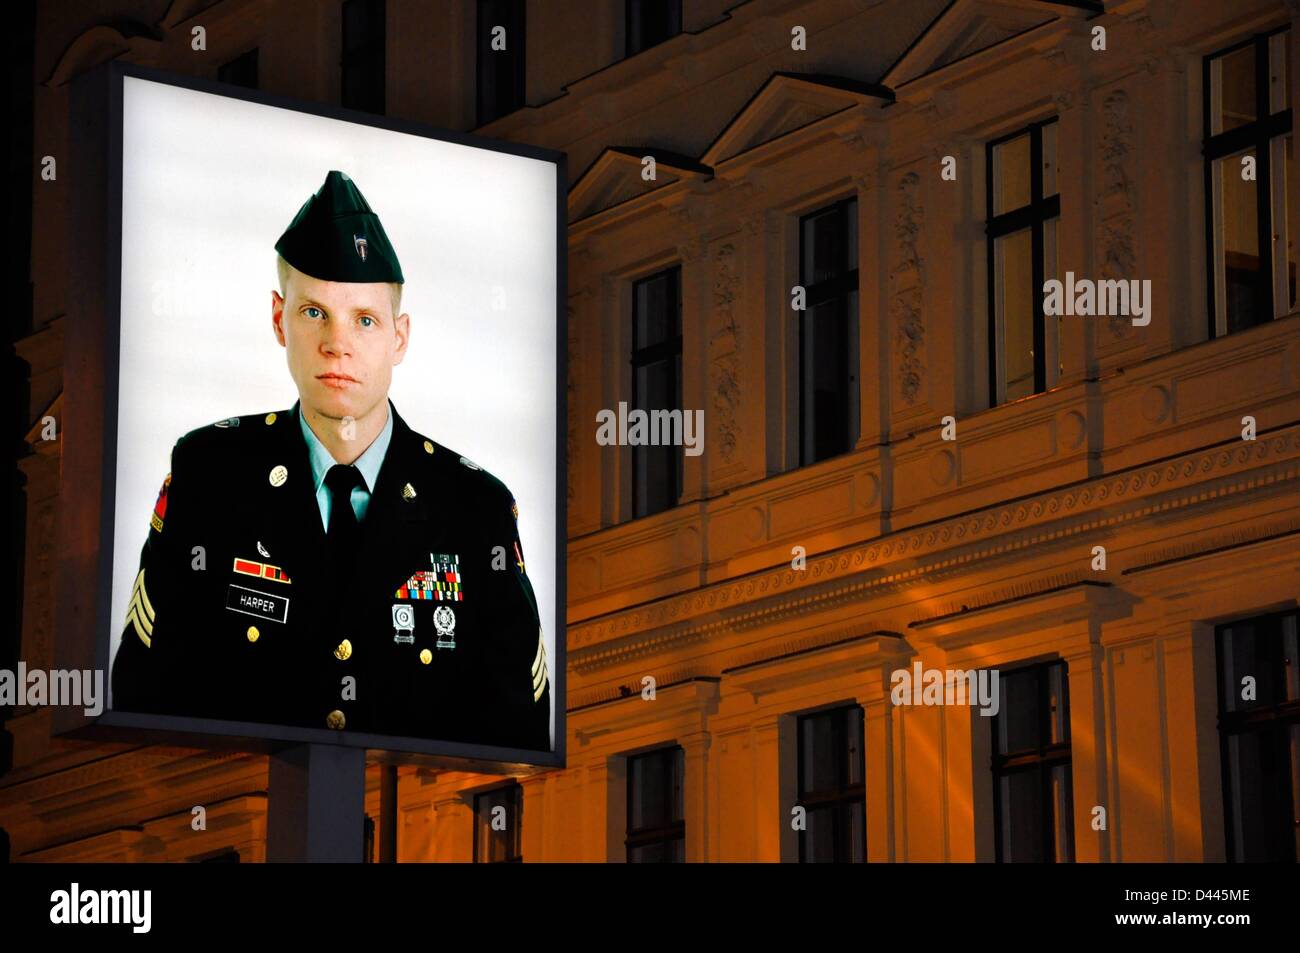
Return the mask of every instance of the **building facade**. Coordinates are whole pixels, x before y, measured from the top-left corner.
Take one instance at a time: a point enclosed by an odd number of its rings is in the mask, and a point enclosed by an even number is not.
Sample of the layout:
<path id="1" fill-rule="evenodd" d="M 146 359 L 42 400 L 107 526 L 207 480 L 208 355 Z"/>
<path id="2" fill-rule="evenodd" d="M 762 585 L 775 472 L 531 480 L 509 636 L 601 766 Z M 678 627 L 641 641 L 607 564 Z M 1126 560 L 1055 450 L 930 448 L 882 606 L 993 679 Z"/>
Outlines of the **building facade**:
<path id="1" fill-rule="evenodd" d="M 402 767 L 394 819 L 398 860 L 691 861 L 1296 860 L 1300 830 L 1300 558 L 1300 319 L 1295 314 L 1300 172 L 1292 143 L 1292 92 L 1300 93 L 1295 0 L 862 0 L 424 4 L 409 0 L 175 2 L 45 10 L 35 25 L 36 157 L 67 154 L 69 79 L 110 57 L 565 151 L 569 161 L 567 767 L 514 778 Z M 14 763 L 0 782 L 0 815 L 15 861 L 264 859 L 266 758 L 51 740 L 47 710 L 10 716 Z M 40 419 L 59 414 L 63 316 L 77 308 L 58 267 L 70 241 L 60 183 L 33 182 L 33 332 L 17 346 L 31 373 L 22 659 L 50 668 L 56 505 L 61 473 L 59 442 L 40 439 Z M 704 412 L 697 446 L 603 446 L 596 422 L 621 406 Z M 379 817 L 380 768 L 374 767 L 366 806 Z M 505 25 L 506 56 L 492 57 L 492 27 Z M 192 831 L 191 809 L 207 806 L 207 831 Z"/>

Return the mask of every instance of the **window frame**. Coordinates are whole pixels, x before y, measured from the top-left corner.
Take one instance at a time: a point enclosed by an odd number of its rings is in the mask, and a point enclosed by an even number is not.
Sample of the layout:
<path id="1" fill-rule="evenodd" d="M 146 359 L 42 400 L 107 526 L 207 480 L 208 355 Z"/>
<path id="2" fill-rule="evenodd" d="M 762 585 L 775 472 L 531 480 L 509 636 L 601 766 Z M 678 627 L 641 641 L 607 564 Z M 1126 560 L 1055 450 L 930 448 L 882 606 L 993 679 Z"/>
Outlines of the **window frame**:
<path id="1" fill-rule="evenodd" d="M 839 825 L 847 823 L 847 813 L 855 803 L 861 802 L 863 806 L 862 840 L 860 846 L 864 862 L 867 856 L 866 808 L 865 711 L 861 705 L 852 704 L 798 714 L 795 721 L 796 765 L 797 776 L 795 804 L 810 814 L 810 808 L 831 808 L 835 830 L 833 863 L 850 862 L 850 858 L 844 855 L 848 839 L 840 837 Z M 807 721 L 832 716 L 832 744 L 835 751 L 837 780 L 834 787 L 813 792 L 804 790 L 805 765 L 804 726 Z M 861 723 L 862 746 L 859 752 L 861 781 L 850 784 L 847 780 L 851 773 L 848 757 L 848 733 L 845 716 L 854 712 Z M 798 850 L 797 859 L 800 864 L 813 862 L 807 858 L 807 832 L 805 824 L 805 830 L 797 832 Z"/>
<path id="2" fill-rule="evenodd" d="M 797 467 L 806 467 L 852 452 L 861 434 L 861 291 L 860 282 L 861 236 L 856 236 L 857 254 L 847 270 L 827 280 L 814 284 L 805 283 L 805 222 L 853 206 L 843 216 L 856 232 L 859 207 L 857 194 L 852 194 L 821 205 L 798 216 L 796 223 L 797 284 L 804 289 L 804 308 L 797 313 L 796 338 L 797 351 L 796 388 L 798 413 L 797 444 Z M 846 445 L 843 450 L 823 457 L 805 456 L 809 411 L 805 404 L 805 322 L 811 309 L 817 305 L 839 299 L 847 302 L 855 293 L 857 297 L 856 313 L 845 316 L 848 375 L 849 405 L 846 409 L 847 426 Z"/>
<path id="3" fill-rule="evenodd" d="M 1278 317 L 1274 270 L 1275 249 L 1273 239 L 1274 205 L 1278 198 L 1274 194 L 1271 143 L 1292 133 L 1292 107 L 1288 90 L 1288 107 L 1283 111 L 1271 113 L 1269 98 L 1270 41 L 1274 36 L 1290 31 L 1290 23 L 1269 31 L 1260 33 L 1204 56 L 1202 60 L 1202 147 L 1205 202 L 1205 218 L 1208 331 L 1210 340 L 1229 335 L 1227 314 L 1218 314 L 1215 241 L 1217 230 L 1214 205 L 1214 163 L 1250 147 L 1255 150 L 1256 226 L 1260 265 L 1257 291 L 1267 291 L 1268 315 L 1264 320 L 1253 320 L 1250 327 L 1263 325 Z M 1256 119 L 1223 133 L 1212 134 L 1212 62 L 1249 47 L 1254 49 L 1255 106 Z M 1288 61 L 1286 68 L 1289 83 L 1292 65 Z"/>
<path id="4" fill-rule="evenodd" d="M 1277 611 L 1242 617 L 1214 626 L 1217 711 L 1216 728 L 1219 742 L 1225 853 L 1225 860 L 1230 863 L 1249 862 L 1236 860 L 1236 845 L 1233 832 L 1233 791 L 1229 737 L 1247 733 L 1264 734 L 1271 729 L 1281 729 L 1292 723 L 1300 724 L 1300 698 L 1244 711 L 1227 712 L 1224 680 L 1225 632 L 1235 626 L 1276 624 L 1280 635 L 1282 620 L 1289 616 L 1295 619 L 1295 626 L 1300 630 L 1300 609 L 1290 608 Z M 1295 821 L 1288 825 L 1278 818 L 1276 834 L 1282 835 L 1284 826 L 1287 839 L 1297 853 L 1292 862 L 1300 858 L 1300 849 L 1296 845 Z M 1294 801 L 1298 793 L 1293 790 L 1291 794 Z"/>
<path id="5" fill-rule="evenodd" d="M 684 801 L 686 778 L 685 751 L 680 745 L 673 744 L 626 757 L 626 809 L 624 846 L 626 862 L 631 862 L 631 853 L 634 849 L 658 844 L 668 845 L 676 841 L 681 841 L 683 858 L 685 858 L 685 811 L 683 805 L 683 816 L 658 827 L 633 828 L 632 815 L 635 801 L 633 787 L 635 777 L 634 762 L 657 758 L 667 760 L 671 758 L 681 763 L 681 781 Z M 670 812 L 675 810 L 675 799 L 672 795 L 674 765 L 663 772 L 665 780 L 664 802 L 670 806 Z"/>
<path id="6" fill-rule="evenodd" d="M 1034 390 L 1030 398 L 1048 391 L 1047 333 L 1043 287 L 1046 279 L 1044 258 L 1046 222 L 1060 218 L 1059 127 L 1057 141 L 1057 192 L 1051 196 L 1043 197 L 1043 128 L 1059 122 L 1059 116 L 1054 115 L 1027 124 L 985 143 L 986 248 L 989 374 L 989 406 L 994 407 L 1009 403 L 1005 391 L 1005 358 L 999 343 L 999 325 L 995 252 L 997 239 L 1028 228 L 1031 232 L 1031 300 L 1033 304 Z M 994 177 L 994 156 L 996 147 L 1028 134 L 1030 138 L 1030 200 L 1028 205 L 995 214 Z M 1059 364 L 1059 341 L 1055 362 Z"/>
<path id="7" fill-rule="evenodd" d="M 681 263 L 674 263 L 631 282 L 630 392 L 629 412 L 640 407 L 641 396 L 638 392 L 638 372 L 642 367 L 662 361 L 667 365 L 670 392 L 674 395 L 675 405 L 664 410 L 678 409 L 685 416 L 683 385 L 684 370 L 680 374 L 677 365 L 683 361 L 683 295 Z M 671 274 L 675 292 L 674 333 L 658 343 L 638 348 L 636 344 L 638 325 L 638 288 L 645 283 L 661 279 Z M 639 512 L 640 483 L 638 462 L 640 453 L 651 451 L 663 452 L 663 445 L 630 445 L 631 496 L 630 507 L 631 519 L 638 519 L 654 515 L 679 505 L 684 483 L 684 446 L 672 447 L 674 464 L 669 470 L 669 504 L 663 508 Z"/>
<path id="8" fill-rule="evenodd" d="M 1072 732 L 1070 727 L 1069 672 L 1068 662 L 1063 659 L 1049 660 L 1005 670 L 1001 674 L 1021 675 L 1035 671 L 1041 720 L 1038 726 L 1039 744 L 1007 754 L 999 753 L 998 728 L 1006 708 L 1005 703 L 990 719 L 990 766 L 993 792 L 994 858 L 997 863 L 1014 863 L 1003 855 L 1002 794 L 1000 780 L 1004 775 L 1034 766 L 1039 774 L 1039 793 L 1044 805 L 1052 804 L 1051 787 L 1052 769 L 1061 764 L 1069 766 L 1070 786 L 1070 816 L 1068 826 L 1070 855 L 1067 861 L 1055 856 L 1044 862 L 1061 863 L 1075 861 Z M 1043 728 L 1048 727 L 1050 736 L 1050 670 L 1054 667 L 1061 668 L 1061 691 L 1063 702 L 1063 723 L 1069 733 L 1068 740 L 1042 744 Z M 1055 844 L 1054 813 L 1044 810 L 1039 834 L 1045 855 L 1051 853 L 1046 848 Z"/>

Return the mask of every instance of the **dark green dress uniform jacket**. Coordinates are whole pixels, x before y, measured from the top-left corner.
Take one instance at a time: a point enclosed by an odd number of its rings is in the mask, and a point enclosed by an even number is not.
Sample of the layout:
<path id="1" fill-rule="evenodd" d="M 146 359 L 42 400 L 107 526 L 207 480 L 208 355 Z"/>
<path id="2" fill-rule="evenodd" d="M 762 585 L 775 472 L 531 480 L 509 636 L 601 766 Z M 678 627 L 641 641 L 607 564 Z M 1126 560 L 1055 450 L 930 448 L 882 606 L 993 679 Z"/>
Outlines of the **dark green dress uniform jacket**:
<path id="1" fill-rule="evenodd" d="M 296 404 L 291 411 L 236 418 L 192 431 L 177 442 L 142 554 L 112 681 L 115 710 L 173 714 L 549 750 L 550 678 L 536 601 L 526 573 L 514 501 L 505 485 L 455 452 L 412 431 L 390 405 L 395 422 L 351 567 L 330 559 Z"/>

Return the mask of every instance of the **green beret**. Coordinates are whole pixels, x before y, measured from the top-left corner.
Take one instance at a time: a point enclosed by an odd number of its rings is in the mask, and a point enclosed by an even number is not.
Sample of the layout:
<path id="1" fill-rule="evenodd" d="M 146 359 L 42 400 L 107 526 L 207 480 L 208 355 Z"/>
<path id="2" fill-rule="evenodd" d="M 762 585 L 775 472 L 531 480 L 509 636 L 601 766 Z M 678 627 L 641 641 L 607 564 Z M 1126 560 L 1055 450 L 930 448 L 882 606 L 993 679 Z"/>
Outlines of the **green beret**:
<path id="1" fill-rule="evenodd" d="M 320 189 L 307 200 L 275 245 L 275 249 L 285 261 L 300 272 L 320 280 L 340 282 L 405 282 L 398 258 L 378 218 L 348 175 L 338 171 L 330 171 Z"/>

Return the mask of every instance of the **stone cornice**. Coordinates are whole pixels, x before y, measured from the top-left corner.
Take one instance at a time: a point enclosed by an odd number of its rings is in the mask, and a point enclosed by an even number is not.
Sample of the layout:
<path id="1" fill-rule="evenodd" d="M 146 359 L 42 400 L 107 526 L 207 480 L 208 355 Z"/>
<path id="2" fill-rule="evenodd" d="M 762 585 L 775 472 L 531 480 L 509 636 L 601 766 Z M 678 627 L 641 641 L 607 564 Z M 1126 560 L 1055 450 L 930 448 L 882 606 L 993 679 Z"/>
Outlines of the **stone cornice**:
<path id="1" fill-rule="evenodd" d="M 1300 477 L 1300 425 L 1262 435 L 1253 443 L 1236 441 L 1131 468 L 1066 487 L 913 528 L 819 556 L 810 555 L 804 572 L 785 568 L 769 570 L 610 615 L 593 622 L 569 625 L 569 663 L 578 668 L 633 655 L 652 640 L 656 651 L 674 643 L 766 623 L 785 616 L 824 611 L 831 602 L 877 594 L 887 587 L 929 578 L 970 563 L 1015 553 L 1031 546 L 1127 524 L 1155 512 L 1167 512 L 1212 499 L 1232 496 Z"/>

